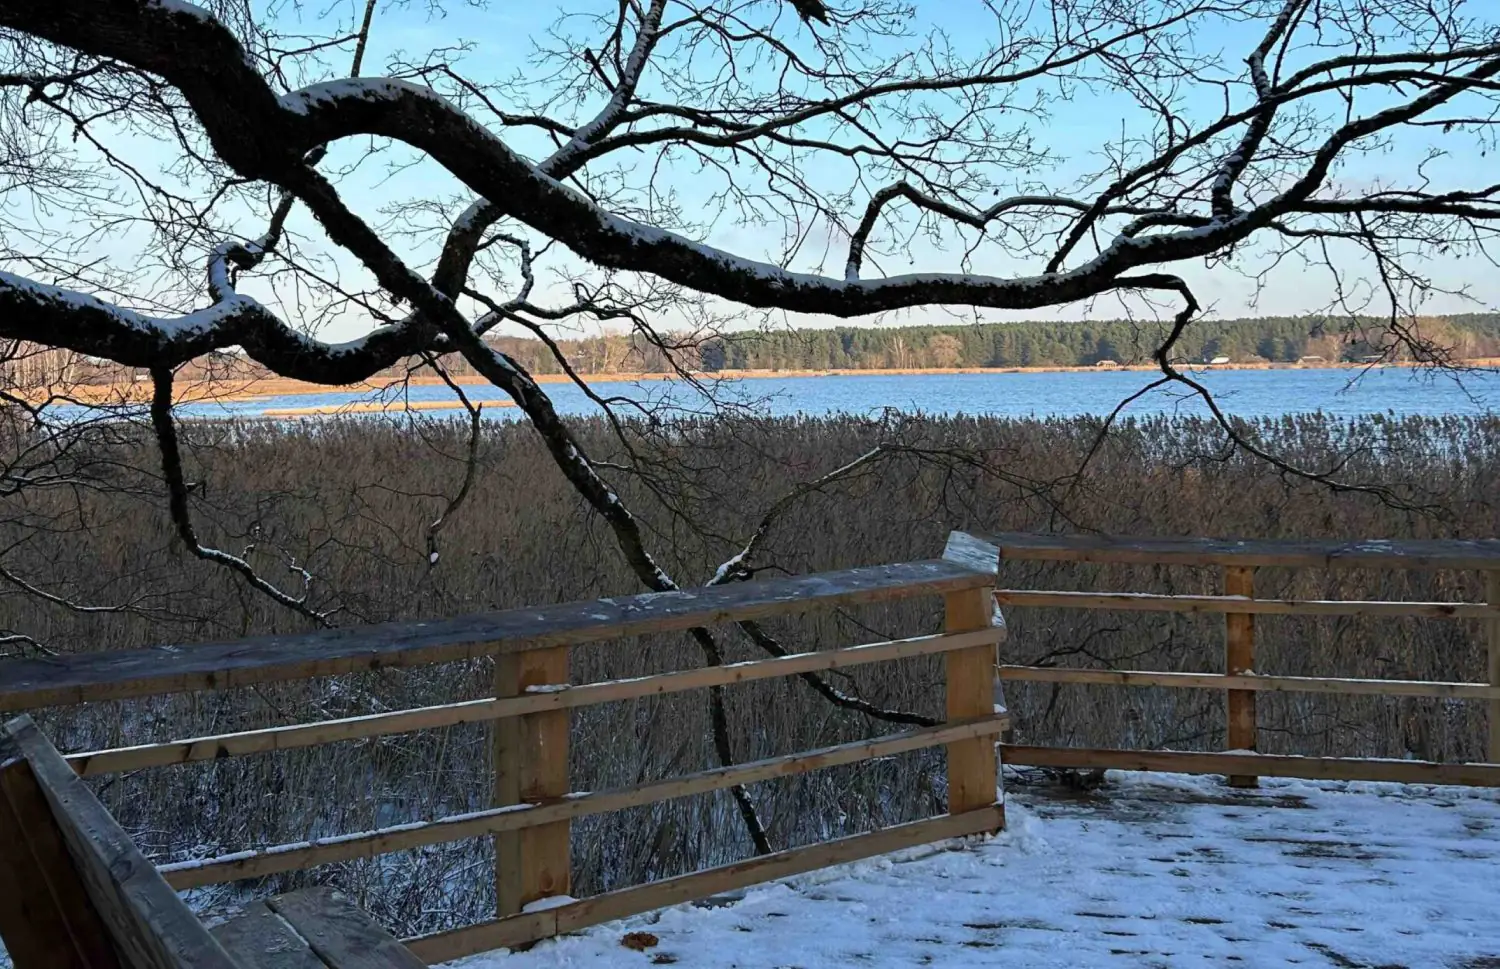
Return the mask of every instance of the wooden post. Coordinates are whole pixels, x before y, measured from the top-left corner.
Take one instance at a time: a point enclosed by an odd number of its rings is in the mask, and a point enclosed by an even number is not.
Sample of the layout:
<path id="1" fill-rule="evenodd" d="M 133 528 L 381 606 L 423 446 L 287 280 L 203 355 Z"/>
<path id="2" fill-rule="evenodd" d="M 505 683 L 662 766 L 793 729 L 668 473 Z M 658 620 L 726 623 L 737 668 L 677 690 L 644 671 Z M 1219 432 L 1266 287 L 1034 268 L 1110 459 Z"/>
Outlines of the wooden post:
<path id="1" fill-rule="evenodd" d="M 1500 686 L 1500 619 L 1490 619 L 1487 623 L 1488 631 L 1488 680 L 1491 685 Z M 1491 699 L 1489 705 L 1488 760 L 1493 763 L 1500 763 L 1500 699 Z M 1500 570 L 1486 571 L 1486 596 L 1489 607 L 1500 609 Z"/>
<path id="2" fill-rule="evenodd" d="M 569 794 L 569 711 L 565 708 L 498 720 L 494 733 L 494 802 L 497 807 L 558 797 Z M 542 898 L 569 894 L 571 887 L 570 822 L 564 820 L 495 836 L 497 917 L 516 915 L 527 905 Z M 569 683 L 569 648 L 565 646 L 497 656 L 495 663 L 495 693 L 497 697 L 524 695 L 526 688 Z"/>
<path id="3" fill-rule="evenodd" d="M 1246 690 L 1228 690 L 1227 695 L 1227 741 L 1230 750 L 1255 750 L 1257 745 L 1256 692 Z M 1226 613 L 1226 672 L 1232 676 L 1254 668 L 1254 615 L 1247 613 Z M 1254 569 L 1247 567 L 1226 567 L 1224 571 L 1224 594 L 1249 597 L 1254 595 Z M 1230 775 L 1227 780 L 1232 787 L 1246 788 L 1258 786 L 1258 778 L 1251 775 Z"/>
<path id="4" fill-rule="evenodd" d="M 948 809 L 950 816 L 990 807 L 997 803 L 998 768 L 995 737 L 981 737 L 947 744 Z M 946 714 L 949 721 L 991 716 L 993 711 L 995 679 L 997 675 L 997 647 L 991 643 L 980 646 L 946 653 Z M 945 632 L 967 632 L 991 627 L 994 606 L 992 588 L 978 588 L 945 595 Z M 1003 813 L 999 813 L 1000 827 L 1004 826 Z"/>
<path id="5" fill-rule="evenodd" d="M 120 965 L 108 931 L 88 895 L 29 763 L 6 737 L 0 736 L 0 933 L 15 969 L 114 969 Z"/>

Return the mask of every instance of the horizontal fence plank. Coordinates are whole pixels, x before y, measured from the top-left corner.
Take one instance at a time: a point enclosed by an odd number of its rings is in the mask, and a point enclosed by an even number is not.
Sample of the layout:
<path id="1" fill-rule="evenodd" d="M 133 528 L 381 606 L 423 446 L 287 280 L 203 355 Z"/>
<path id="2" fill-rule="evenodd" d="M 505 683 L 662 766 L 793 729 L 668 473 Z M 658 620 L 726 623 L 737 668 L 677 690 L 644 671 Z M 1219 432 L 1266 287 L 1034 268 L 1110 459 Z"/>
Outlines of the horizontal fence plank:
<path id="1" fill-rule="evenodd" d="M 1184 595 L 1163 595 L 1136 593 L 1107 593 L 1002 589 L 995 592 L 996 602 L 1002 606 L 1124 611 L 1161 611 L 1191 613 L 1222 613 L 1327 616 L 1358 615 L 1377 617 L 1412 617 L 1470 619 L 1500 618 L 1500 609 L 1485 603 L 1302 600 L 1259 599 L 1236 596 Z"/>
<path id="2" fill-rule="evenodd" d="M 1005 633 L 1003 627 L 961 634 L 927 636 L 676 672 L 601 682 L 515 697 L 492 698 L 305 724 L 276 727 L 68 755 L 67 759 L 81 775 L 91 777 L 128 770 L 206 761 L 463 724 L 686 691 L 935 654 L 1001 642 Z"/>
<path id="3" fill-rule="evenodd" d="M 1323 780 L 1344 780 L 1486 787 L 1500 786 L 1500 764 L 1447 764 L 1423 761 L 1319 757 L 1238 753 L 1214 753 L 1047 747 L 1001 744 L 1001 759 L 1005 765 L 1084 769 L 1098 768 L 1137 771 L 1154 771 L 1196 774 L 1253 775 Z"/>
<path id="4" fill-rule="evenodd" d="M 0 712 L 199 690 L 217 690 L 261 683 L 463 660 L 484 656 L 826 609 L 838 606 L 937 594 L 988 586 L 994 577 L 951 561 L 929 560 L 664 593 L 654 593 L 481 614 L 438 621 L 407 621 L 343 628 L 296 636 L 269 636 L 224 643 L 101 652 L 0 661 Z"/>
<path id="5" fill-rule="evenodd" d="M 954 815 L 946 815 L 817 844 L 770 854 L 723 866 L 616 891 L 544 910 L 405 940 L 407 947 L 419 958 L 431 965 L 494 949 L 513 946 L 760 883 L 952 838 L 990 832 L 1000 826 L 1004 816 L 996 806 Z"/>
<path id="6" fill-rule="evenodd" d="M 1195 688 L 1361 695 L 1420 696 L 1472 699 L 1500 699 L 1500 686 L 1476 683 L 1285 676 L 1253 674 L 1233 675 L 1202 673 L 1076 669 L 1048 667 L 1000 666 L 999 673 L 1001 680 L 1146 687 Z"/>
<path id="7" fill-rule="evenodd" d="M 1003 714 L 976 720 L 906 731 L 881 737 L 715 769 L 604 792 L 572 794 L 555 801 L 510 806 L 375 830 L 245 851 L 210 859 L 161 865 L 159 869 L 170 885 L 179 890 L 367 857 L 432 844 L 455 841 L 624 809 L 862 761 L 984 736 L 996 736 L 1008 727 L 1009 717 Z"/>
<path id="8" fill-rule="evenodd" d="M 1500 569 L 1500 540 L 1224 540 L 1204 538 L 1144 538 L 1085 535 L 1049 535 L 1025 533 L 977 534 L 976 539 L 996 546 L 1000 560 L 1097 563 L 1102 564 L 1171 564 L 1207 566 L 1479 570 Z"/>

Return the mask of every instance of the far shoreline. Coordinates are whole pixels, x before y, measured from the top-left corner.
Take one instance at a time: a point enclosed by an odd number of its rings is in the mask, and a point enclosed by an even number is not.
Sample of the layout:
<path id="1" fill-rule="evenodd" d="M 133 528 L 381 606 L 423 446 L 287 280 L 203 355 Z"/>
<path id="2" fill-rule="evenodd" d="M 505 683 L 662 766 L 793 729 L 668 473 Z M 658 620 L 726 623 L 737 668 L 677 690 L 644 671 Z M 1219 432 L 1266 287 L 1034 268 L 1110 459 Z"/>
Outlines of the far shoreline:
<path id="1" fill-rule="evenodd" d="M 228 377 L 180 381 L 175 397 L 177 403 L 246 402 L 291 396 L 336 393 L 377 393 L 401 386 L 441 386 L 450 381 L 459 386 L 484 386 L 490 383 L 480 375 L 451 376 L 448 380 L 430 373 L 372 379 L 348 385 L 326 385 L 279 377 Z M 1109 366 L 977 367 L 850 369 L 753 369 L 691 372 L 691 378 L 703 380 L 743 380 L 870 376 L 940 376 L 1069 373 L 1159 372 L 1155 364 L 1121 364 Z M 130 383 L 81 384 L 66 388 L 37 388 L 26 394 L 30 403 L 39 403 L 51 396 L 83 404 L 141 402 L 149 401 L 150 389 L 146 381 Z M 1184 370 L 1352 370 L 1416 367 L 1412 362 L 1394 361 L 1379 363 L 1320 362 L 1316 363 L 1250 362 L 1181 365 Z M 679 373 L 614 372 L 580 375 L 585 384 L 649 382 L 682 379 Z M 287 416 L 343 412 L 356 404 L 286 408 L 276 413 Z M 1478 358 L 1456 362 L 1457 366 L 1473 368 L 1500 368 L 1500 358 Z M 451 403 L 439 401 L 411 402 L 413 409 L 440 409 L 464 406 L 456 397 Z M 533 377 L 540 384 L 572 383 L 572 379 L 565 374 L 540 374 Z M 402 409 L 402 403 L 396 399 L 387 404 L 373 404 L 360 409 L 368 411 Z M 485 401 L 487 407 L 499 402 Z"/>

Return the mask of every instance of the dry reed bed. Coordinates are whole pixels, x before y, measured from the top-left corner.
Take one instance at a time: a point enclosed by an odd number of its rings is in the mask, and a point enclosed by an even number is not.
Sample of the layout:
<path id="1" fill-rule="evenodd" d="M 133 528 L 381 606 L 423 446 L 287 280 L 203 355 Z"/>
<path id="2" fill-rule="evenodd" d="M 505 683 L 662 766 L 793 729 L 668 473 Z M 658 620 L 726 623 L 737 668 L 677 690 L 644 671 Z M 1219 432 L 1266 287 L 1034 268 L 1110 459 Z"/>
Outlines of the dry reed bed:
<path id="1" fill-rule="evenodd" d="M 1374 538 L 1494 535 L 1500 489 L 1500 420 L 1379 419 L 1352 426 L 1310 416 L 1258 424 L 1255 431 L 1278 452 L 1312 467 L 1346 456 L 1345 476 L 1394 486 L 1423 511 L 1397 509 L 1361 493 L 1329 491 L 1222 452 L 1216 431 L 1196 421 L 1156 419 L 1122 426 L 1077 480 L 1069 478 L 1094 438 L 1091 422 L 932 418 L 905 426 L 904 439 L 966 460 L 895 457 L 870 474 L 796 504 L 774 528 L 761 561 L 799 572 L 935 556 L 948 530 L 1098 530 L 1122 534 Z M 201 530 L 280 581 L 296 584 L 288 559 L 314 574 L 313 599 L 340 623 L 435 616 L 636 591 L 610 540 L 548 464 L 528 428 L 503 422 L 486 427 L 474 493 L 439 537 L 440 561 L 429 566 L 426 529 L 462 480 L 463 427 L 453 420 L 198 425 L 190 430 Z M 107 649 L 301 630 L 305 623 L 174 548 L 145 449 L 124 438 L 86 442 L 100 485 L 68 493 L 30 492 L 10 501 L 6 544 L 48 522 L 48 531 L 7 554 L 5 566 L 88 601 L 135 601 L 138 611 L 99 615 L 41 605 L 11 590 L 0 596 L 0 621 L 60 650 Z M 487 738 L 483 726 L 464 727 L 148 772 L 99 782 L 108 804 L 158 859 L 183 859 L 488 806 Z M 627 499 L 653 527 L 651 543 L 683 585 L 701 583 L 792 481 L 823 473 L 875 444 L 883 429 L 854 419 L 682 424 L 641 444 L 666 460 L 680 517 L 668 513 L 640 480 L 618 482 Z M 480 697 L 490 689 L 486 662 L 55 711 L 45 721 L 66 750 L 135 743 Z M 1485 728 L 1482 703 L 1271 694 L 1260 697 L 1264 750 L 1459 760 L 1479 757 Z M 1256 627 L 1260 673 L 1476 680 L 1483 674 L 1477 623 L 1263 617 Z M 1214 749 L 1224 745 L 1223 698 L 1211 692 L 1017 684 L 1007 687 L 1020 742 Z M 749 848 L 728 797 L 716 794 L 576 823 L 578 895 L 741 857 Z M 1222 619 L 1211 616 L 1011 610 L 1010 661 L 1217 672 L 1222 664 Z M 392 925 L 416 932 L 484 918 L 493 906 L 488 845 L 469 841 L 202 893 L 207 906 L 245 889 L 276 892 L 305 879 L 336 880 Z M 761 785 L 753 791 L 778 845 L 795 844 L 933 813 L 944 803 L 940 757 L 930 752 Z M 598 790 L 711 765 L 703 696 L 692 694 L 608 705 L 574 714 L 573 788 Z M 736 759 L 744 760 L 867 736 L 883 727 L 830 708 L 797 680 L 745 685 L 728 690 Z M 1262 595 L 1320 598 L 1477 599 L 1476 575 L 1266 570 L 1256 579 Z M 812 649 L 937 630 L 941 605 L 928 599 L 770 623 L 791 649 Z M 1006 565 L 1001 582 L 1010 587 L 1216 593 L 1216 571 L 1184 568 Z M 695 666 L 703 660 L 685 636 L 654 636 L 575 649 L 574 682 Z M 879 703 L 937 714 L 942 683 L 932 659 L 862 669 L 839 682 Z M 601 455 L 615 450 L 602 427 L 586 427 L 585 440 Z M 752 646 L 725 630 L 730 658 L 751 658 Z"/>

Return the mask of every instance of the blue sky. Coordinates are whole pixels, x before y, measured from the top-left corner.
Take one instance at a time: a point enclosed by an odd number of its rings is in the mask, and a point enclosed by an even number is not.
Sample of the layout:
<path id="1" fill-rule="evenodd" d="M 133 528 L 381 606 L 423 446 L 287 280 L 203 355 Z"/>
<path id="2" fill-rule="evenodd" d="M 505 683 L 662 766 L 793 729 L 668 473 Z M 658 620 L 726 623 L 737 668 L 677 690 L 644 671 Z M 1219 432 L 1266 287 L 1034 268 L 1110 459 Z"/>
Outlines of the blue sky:
<path id="1" fill-rule="evenodd" d="M 422 0 L 403 3 L 381 2 L 363 73 L 378 76 L 394 58 L 421 59 L 431 49 L 465 43 L 472 46 L 460 63 L 465 74 L 481 81 L 529 71 L 534 37 L 540 40 L 562 11 L 560 4 L 497 2 L 481 5 L 452 1 L 439 13 Z M 1078 90 L 1072 100 L 1053 102 L 1046 122 L 1035 126 L 1035 136 L 1062 160 L 1041 179 L 1061 190 L 1097 159 L 1100 146 L 1147 123 L 1139 109 L 1122 93 Z M 1328 276 L 1287 266 L 1272 277 L 1272 285 L 1257 295 L 1252 282 L 1229 270 L 1177 265 L 1209 311 L 1223 317 L 1257 314 L 1292 314 L 1323 309 L 1334 296 Z M 382 206 L 401 198 L 440 197 L 451 200 L 450 212 L 456 216 L 467 193 L 447 173 L 400 150 L 364 165 L 341 185 L 347 199 L 365 216 L 380 222 Z M 1471 311 L 1500 305 L 1500 274 L 1479 260 L 1442 259 L 1423 266 L 1443 287 L 1470 284 L 1481 305 L 1440 297 L 1423 308 L 1429 312 Z M 979 0 L 928 0 L 918 6 L 925 25 L 942 28 L 957 43 L 983 50 L 993 35 L 993 26 Z M 277 4 L 272 9 L 284 30 L 324 34 L 351 23 L 363 8 L 363 0 L 336 0 L 330 6 Z M 1442 138 L 1434 133 L 1408 138 L 1390 153 L 1353 162 L 1340 176 L 1346 184 L 1373 184 L 1396 173 L 1410 172 L 1430 143 Z M 774 227 L 740 226 L 723 219 L 710 231 L 709 240 L 748 257 L 777 259 L 782 234 Z M 1197 53 L 1222 55 L 1226 77 L 1240 74 L 1243 57 L 1259 33 L 1240 25 L 1221 24 L 1197 36 Z M 956 254 L 918 240 L 908 258 L 884 263 L 886 272 L 956 269 Z M 1025 314 L 986 314 L 985 318 L 1119 316 L 1128 307 L 1110 299 L 1092 307 L 1071 306 Z M 667 180 L 689 209 L 704 203 L 705 183 L 686 166 L 669 170 Z M 1004 275 L 1039 271 L 1037 260 L 1013 260 L 991 249 L 974 266 L 975 271 Z M 1473 175 L 1482 158 L 1456 157 L 1437 162 L 1430 171 L 1440 183 Z M 848 186 L 851 169 L 845 161 L 811 165 L 809 171 L 835 191 Z M 1184 105 L 1191 112 L 1215 116 L 1223 105 L 1210 89 Z M 366 144 L 340 145 L 324 167 L 328 171 L 364 152 Z M 329 337 L 355 336 L 367 323 L 348 317 L 323 334 Z M 547 150 L 544 138 L 521 136 L 513 140 L 514 147 L 534 156 Z M 891 323 L 948 319 L 941 311 L 916 310 L 891 319 Z M 843 242 L 835 238 L 825 271 L 838 274 L 842 268 Z M 347 70 L 348 51 L 331 53 L 329 77 Z M 357 278 L 360 268 L 341 255 L 334 259 L 341 272 Z M 416 263 L 431 255 L 432 247 L 413 246 L 404 252 Z M 571 4 L 570 9 L 613 9 L 614 3 Z M 559 297 L 555 286 L 542 282 L 538 298 Z M 415 161 L 414 165 L 392 172 L 390 161 Z M 598 105 L 579 105 L 577 117 L 587 117 Z M 316 231 L 304 215 L 293 221 L 306 231 Z M 789 35 L 794 43 L 806 43 L 807 35 L 801 30 Z M 819 320 L 799 318 L 785 322 L 818 325 Z"/>
<path id="2" fill-rule="evenodd" d="M 476 51 L 465 59 L 468 69 L 482 75 L 522 65 L 531 53 L 530 37 L 541 37 L 562 10 L 558 4 L 500 4 L 484 6 L 452 5 L 445 16 L 433 16 L 420 3 L 381 11 L 372 48 L 375 65 L 400 46 L 412 50 L 462 39 L 476 44 Z M 1040 136 L 1064 162 L 1048 181 L 1065 187 L 1070 176 L 1095 163 L 1101 142 L 1144 123 L 1139 108 L 1121 92 L 1079 92 L 1071 102 L 1054 103 Z M 1331 281 L 1314 273 L 1282 272 L 1276 285 L 1256 297 L 1253 284 L 1233 272 L 1185 268 L 1202 300 L 1224 316 L 1258 313 L 1294 313 L 1322 308 L 1334 295 Z M 1444 144 L 1440 132 L 1406 133 L 1390 152 L 1371 158 L 1356 158 L 1339 176 L 1346 185 L 1372 184 L 1412 170 L 1431 146 Z M 930 0 L 919 5 L 923 24 L 945 30 L 956 44 L 970 43 L 981 50 L 993 35 L 993 23 L 981 3 L 970 0 Z M 1447 258 L 1425 266 L 1439 284 L 1450 288 L 1470 283 L 1484 304 L 1500 305 L 1500 275 L 1483 261 Z M 1226 77 L 1239 74 L 1244 56 L 1260 34 L 1256 26 L 1219 23 L 1197 35 L 1197 53 L 1222 55 Z M 770 230 L 720 225 L 712 237 L 749 256 L 775 257 L 779 237 Z M 1439 182 L 1461 183 L 1483 160 L 1461 154 L 1432 163 L 1428 172 Z M 953 255 L 918 246 L 912 269 L 953 269 Z M 1210 88 L 1186 107 L 1212 117 L 1222 106 Z M 1006 265 L 1000 258 L 978 269 L 998 273 L 1036 271 L 1033 262 Z M 1432 312 L 1473 310 L 1474 304 L 1441 297 L 1427 307 Z M 689 202 L 693 202 L 693 179 L 684 177 L 675 184 Z M 1032 315 L 1070 317 L 1078 314 L 1078 307 Z M 903 271 L 908 267 L 894 264 L 889 271 Z M 1381 106 L 1366 100 L 1366 111 Z M 1115 314 L 1102 306 L 1104 316 Z"/>

